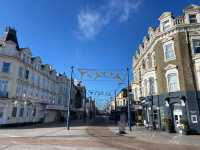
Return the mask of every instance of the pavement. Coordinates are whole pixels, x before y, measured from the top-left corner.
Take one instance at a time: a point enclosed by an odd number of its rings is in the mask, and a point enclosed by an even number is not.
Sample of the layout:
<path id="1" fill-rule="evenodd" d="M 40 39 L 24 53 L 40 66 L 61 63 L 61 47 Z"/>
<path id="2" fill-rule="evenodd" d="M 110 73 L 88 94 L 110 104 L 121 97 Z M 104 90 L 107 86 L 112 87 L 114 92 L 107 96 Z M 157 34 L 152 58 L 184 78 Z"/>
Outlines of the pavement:
<path id="1" fill-rule="evenodd" d="M 115 134 L 118 130 L 118 128 L 113 126 L 106 117 L 100 117 L 97 118 L 94 122 L 87 124 L 77 122 L 73 124 L 69 132 L 63 124 L 53 124 L 37 125 L 25 127 L 21 127 L 3 128 L 0 129 L 0 150 L 166 150 L 170 149 L 183 150 L 200 150 L 200 136 L 189 136 L 175 137 L 179 135 L 171 135 L 166 133 L 158 132 L 150 132 L 145 130 L 141 128 L 134 128 L 134 132 L 129 132 L 124 136 L 120 136 Z"/>
<path id="2" fill-rule="evenodd" d="M 190 145 L 194 146 L 194 145 L 199 147 L 200 150 L 200 135 L 183 135 L 175 133 L 169 133 L 161 131 L 150 131 L 142 127 L 132 127 L 132 132 L 131 130 L 130 132 L 128 127 L 126 127 L 125 132 L 128 134 L 124 134 L 124 136 L 129 137 L 134 137 L 139 140 L 142 141 L 144 141 L 152 143 L 167 144 L 184 145 Z M 119 128 L 115 126 L 110 126 L 109 129 L 115 134 L 119 132 Z"/>

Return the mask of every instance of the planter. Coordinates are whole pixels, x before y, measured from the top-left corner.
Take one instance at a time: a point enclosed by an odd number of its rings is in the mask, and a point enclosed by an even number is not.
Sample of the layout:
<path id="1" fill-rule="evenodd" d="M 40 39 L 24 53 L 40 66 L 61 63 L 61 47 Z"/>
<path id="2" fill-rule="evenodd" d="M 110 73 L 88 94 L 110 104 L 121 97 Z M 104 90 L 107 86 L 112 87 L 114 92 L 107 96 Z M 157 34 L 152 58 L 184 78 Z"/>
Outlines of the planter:
<path id="1" fill-rule="evenodd" d="M 164 121 L 164 126 L 166 131 L 170 133 L 173 133 L 174 131 L 173 127 L 173 123 L 171 119 L 169 118 L 165 118 Z"/>
<path id="2" fill-rule="evenodd" d="M 180 125 L 180 130 L 182 130 L 182 134 L 185 135 L 187 135 L 189 130 L 188 121 L 186 120 L 182 120 L 180 121 L 181 127 Z"/>

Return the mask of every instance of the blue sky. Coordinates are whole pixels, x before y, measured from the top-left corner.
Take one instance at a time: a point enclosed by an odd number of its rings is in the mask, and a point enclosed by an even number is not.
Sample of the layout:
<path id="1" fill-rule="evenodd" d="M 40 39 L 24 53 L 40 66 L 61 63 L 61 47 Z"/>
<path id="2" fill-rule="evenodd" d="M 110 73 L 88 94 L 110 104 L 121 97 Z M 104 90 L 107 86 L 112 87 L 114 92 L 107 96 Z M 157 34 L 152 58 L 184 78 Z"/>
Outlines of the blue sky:
<path id="1" fill-rule="evenodd" d="M 146 33 L 149 26 L 158 26 L 159 23 L 157 18 L 165 11 L 172 11 L 176 16 L 181 14 L 184 7 L 191 3 L 200 4 L 199 0 L 56 0 L 22 0 L 18 1 L 14 0 L 0 0 L 0 30 L 2 34 L 7 25 L 17 28 L 19 42 L 21 47 L 29 47 L 35 56 L 41 56 L 43 62 L 51 64 L 56 68 L 58 72 L 65 72 L 68 74 L 72 65 L 76 67 L 85 68 L 95 68 L 103 70 L 116 69 L 124 69 L 128 66 L 131 67 L 132 60 L 132 56 Z M 120 88 L 113 82 L 91 82 L 87 81 L 85 83 L 88 89 L 94 89 L 98 90 L 111 91 L 117 87 Z M 106 101 L 101 101 L 99 104 Z"/>

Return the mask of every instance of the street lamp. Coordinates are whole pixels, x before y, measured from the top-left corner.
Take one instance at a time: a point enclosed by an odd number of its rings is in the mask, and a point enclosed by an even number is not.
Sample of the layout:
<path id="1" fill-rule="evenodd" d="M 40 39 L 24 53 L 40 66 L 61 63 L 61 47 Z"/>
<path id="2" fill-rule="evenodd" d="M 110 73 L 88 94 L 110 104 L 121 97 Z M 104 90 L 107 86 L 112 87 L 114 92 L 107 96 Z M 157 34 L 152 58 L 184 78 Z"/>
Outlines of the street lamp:
<path id="1" fill-rule="evenodd" d="M 127 75 L 128 73 L 127 77 L 127 81 L 128 85 L 127 84 L 128 88 L 127 86 L 127 91 L 128 105 L 128 122 L 129 130 L 132 131 L 131 124 L 131 114 L 130 101 L 129 88 L 129 68 L 127 68 Z"/>
<path id="2" fill-rule="evenodd" d="M 72 92 L 71 94 L 72 90 L 73 80 L 72 82 L 73 78 L 73 71 L 74 67 L 72 65 L 71 70 L 71 74 L 70 83 L 69 96 L 67 108 L 67 119 L 66 124 L 68 125 L 66 125 L 68 130 L 70 130 L 70 110 L 71 96 Z"/>

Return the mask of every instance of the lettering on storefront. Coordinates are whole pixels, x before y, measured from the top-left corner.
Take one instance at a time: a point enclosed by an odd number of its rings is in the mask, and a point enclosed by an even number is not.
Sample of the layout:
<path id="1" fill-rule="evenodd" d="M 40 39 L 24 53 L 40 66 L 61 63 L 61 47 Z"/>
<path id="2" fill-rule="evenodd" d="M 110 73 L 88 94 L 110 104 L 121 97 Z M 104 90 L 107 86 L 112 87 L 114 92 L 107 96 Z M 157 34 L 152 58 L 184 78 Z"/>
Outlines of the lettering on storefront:
<path id="1" fill-rule="evenodd" d="M 193 110 L 189 112 L 192 114 L 196 114 L 196 112 L 197 111 Z"/>

